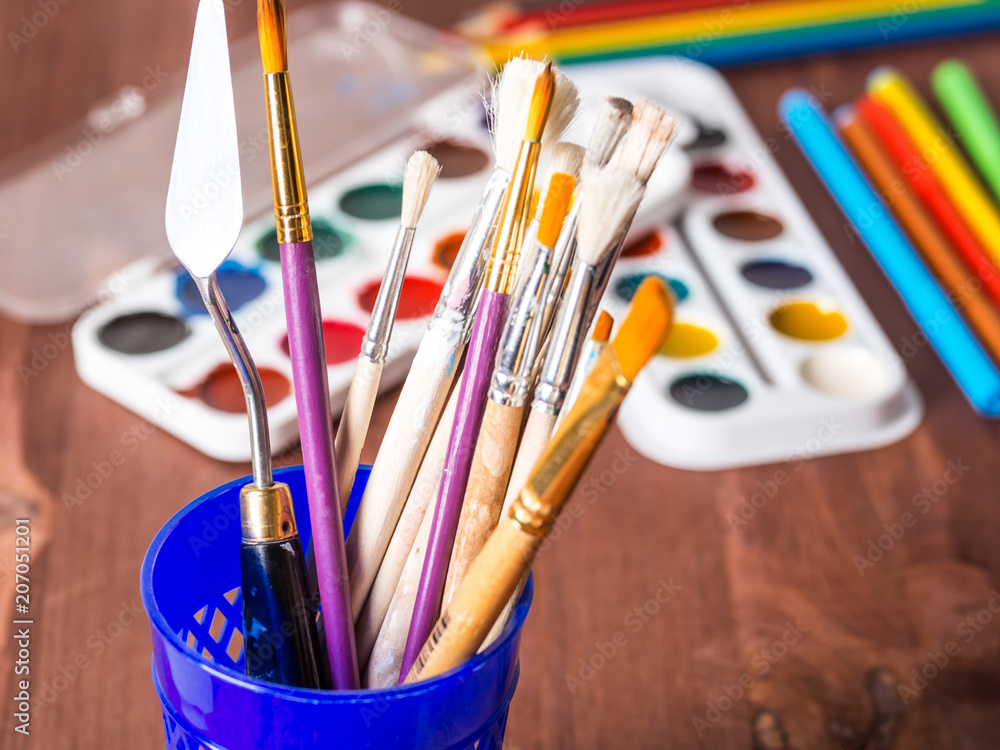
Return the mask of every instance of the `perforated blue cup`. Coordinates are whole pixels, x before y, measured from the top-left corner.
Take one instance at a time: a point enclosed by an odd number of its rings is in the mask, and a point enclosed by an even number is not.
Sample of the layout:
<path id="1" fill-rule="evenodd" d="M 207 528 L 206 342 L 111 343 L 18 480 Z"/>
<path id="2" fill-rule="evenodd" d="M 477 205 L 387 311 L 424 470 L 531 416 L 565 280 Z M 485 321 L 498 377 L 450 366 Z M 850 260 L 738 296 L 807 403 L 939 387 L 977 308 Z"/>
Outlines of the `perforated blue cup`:
<path id="1" fill-rule="evenodd" d="M 184 749 L 243 750 L 249 748 L 434 748 L 486 750 L 502 746 L 508 711 L 519 675 L 517 654 L 522 627 L 532 599 L 532 583 L 526 587 L 510 625 L 493 645 L 453 671 L 411 686 L 373 691 L 324 691 L 285 687 L 252 680 L 244 675 L 241 630 L 239 489 L 250 480 L 245 477 L 210 491 L 179 511 L 157 534 L 145 556 L 141 576 L 142 600 L 151 624 L 153 647 L 152 678 L 162 709 L 167 748 Z M 305 545 L 310 535 L 303 470 L 300 466 L 275 471 L 275 479 L 291 485 L 300 534 Z M 345 516 L 345 528 L 349 528 L 371 468 L 361 467 Z"/>

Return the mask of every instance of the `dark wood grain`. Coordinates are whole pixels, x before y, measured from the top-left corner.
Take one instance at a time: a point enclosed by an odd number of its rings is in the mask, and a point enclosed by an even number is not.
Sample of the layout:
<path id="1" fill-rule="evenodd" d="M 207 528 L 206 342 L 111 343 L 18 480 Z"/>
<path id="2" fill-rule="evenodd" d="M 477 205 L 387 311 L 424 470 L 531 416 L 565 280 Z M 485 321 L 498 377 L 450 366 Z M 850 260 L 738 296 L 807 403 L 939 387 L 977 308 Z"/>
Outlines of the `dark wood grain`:
<path id="1" fill-rule="evenodd" d="M 597 478 L 622 454 L 629 466 L 603 494 L 576 496 L 578 508 L 536 564 L 536 596 L 522 646 L 521 679 L 509 723 L 510 748 L 751 748 L 751 721 L 763 707 L 778 714 L 794 749 L 857 747 L 873 716 L 865 681 L 870 669 L 883 666 L 907 683 L 932 654 L 954 640 L 961 651 L 909 704 L 892 746 L 902 748 L 991 748 L 1000 746 L 1000 620 L 988 623 L 968 642 L 955 629 L 986 606 L 1000 582 L 1000 463 L 994 458 L 1000 427 L 975 417 L 935 355 L 925 347 L 906 363 L 927 402 L 926 421 L 910 439 L 878 451 L 709 474 L 672 470 L 638 458 L 613 430 L 584 479 Z M 0 618 L 1 748 L 161 748 L 160 714 L 151 683 L 148 627 L 138 610 L 140 561 L 155 532 L 183 503 L 249 468 L 214 462 L 81 384 L 68 348 L 25 382 L 17 368 L 64 327 L 36 327 L 0 319 L 0 603 L 11 601 L 11 520 L 26 513 L 34 517 L 33 613 L 37 620 L 32 665 L 34 686 L 67 684 L 35 718 L 30 741 L 12 733 L 9 621 Z M 196 3 L 138 3 L 125 0 L 71 0 L 20 50 L 0 49 L 1 155 L 10 155 L 78 121 L 93 102 L 138 79 L 148 64 L 183 73 Z M 775 155 L 892 341 L 900 345 L 915 334 L 914 324 L 863 247 L 851 241 L 841 216 L 795 147 L 777 129 L 776 102 L 794 84 L 816 89 L 830 108 L 854 98 L 871 68 L 891 61 L 922 83 L 935 61 L 958 54 L 972 62 L 994 101 L 1000 101 L 995 35 L 744 66 L 725 73 L 760 131 L 780 143 Z M 914 496 L 944 479 L 949 460 L 969 468 L 878 562 L 860 574 L 854 558 L 906 512 L 914 512 Z M 132 432 L 142 441 L 82 504 L 67 507 L 64 498 Z M 743 499 L 782 471 L 789 479 L 744 525 L 731 523 Z M 230 33 L 239 37 L 254 28 L 254 2 L 229 0 Z M 448 4 L 410 1 L 405 12 L 441 24 L 458 13 Z M 9 0 L 0 11 L 5 34 L 38 8 L 36 0 Z M 364 459 L 371 460 L 395 399 L 379 400 Z M 609 659 L 600 655 L 619 630 L 627 639 Z M 641 617 L 635 612 L 659 595 L 670 600 Z M 581 659 L 601 668 L 581 671 Z M 298 462 L 293 451 L 279 463 Z M 785 636 L 793 645 L 773 648 Z"/>

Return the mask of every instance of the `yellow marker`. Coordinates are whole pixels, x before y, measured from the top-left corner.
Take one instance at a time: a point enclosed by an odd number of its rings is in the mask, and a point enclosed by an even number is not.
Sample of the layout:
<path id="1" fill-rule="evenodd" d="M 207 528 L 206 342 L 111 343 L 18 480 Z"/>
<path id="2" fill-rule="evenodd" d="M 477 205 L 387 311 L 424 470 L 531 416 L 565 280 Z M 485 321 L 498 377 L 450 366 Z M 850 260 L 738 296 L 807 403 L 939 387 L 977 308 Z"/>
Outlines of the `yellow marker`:
<path id="1" fill-rule="evenodd" d="M 996 262 L 1000 263 L 1000 214 L 986 191 L 945 133 L 927 106 L 910 84 L 898 71 L 886 68 L 875 72 L 869 79 L 867 88 L 872 97 L 890 109 L 949 196 L 953 205 L 982 244 Z"/>

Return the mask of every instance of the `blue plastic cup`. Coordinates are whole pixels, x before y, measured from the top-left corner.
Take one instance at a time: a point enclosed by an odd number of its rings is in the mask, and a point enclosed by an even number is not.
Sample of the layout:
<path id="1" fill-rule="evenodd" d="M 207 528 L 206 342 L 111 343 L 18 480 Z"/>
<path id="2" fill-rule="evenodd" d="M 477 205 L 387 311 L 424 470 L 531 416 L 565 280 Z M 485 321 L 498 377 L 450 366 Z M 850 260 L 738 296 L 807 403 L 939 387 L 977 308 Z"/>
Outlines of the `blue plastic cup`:
<path id="1" fill-rule="evenodd" d="M 502 745 L 508 710 L 519 677 L 518 652 L 521 630 L 531 602 L 532 584 L 525 588 L 514 617 L 500 638 L 488 649 L 449 673 L 411 686 L 373 691 L 324 691 L 286 687 L 253 680 L 244 675 L 241 624 L 239 491 L 250 479 L 242 478 L 210 491 L 179 511 L 157 534 L 145 556 L 141 576 L 142 600 L 151 624 L 153 647 L 152 678 L 162 709 L 167 748 L 176 749 L 244 750 L 250 748 L 449 748 L 498 748 Z M 308 544 L 310 531 L 302 466 L 277 470 L 274 477 L 291 485 L 302 544 Z M 348 529 L 371 467 L 361 467 L 344 520 Z"/>

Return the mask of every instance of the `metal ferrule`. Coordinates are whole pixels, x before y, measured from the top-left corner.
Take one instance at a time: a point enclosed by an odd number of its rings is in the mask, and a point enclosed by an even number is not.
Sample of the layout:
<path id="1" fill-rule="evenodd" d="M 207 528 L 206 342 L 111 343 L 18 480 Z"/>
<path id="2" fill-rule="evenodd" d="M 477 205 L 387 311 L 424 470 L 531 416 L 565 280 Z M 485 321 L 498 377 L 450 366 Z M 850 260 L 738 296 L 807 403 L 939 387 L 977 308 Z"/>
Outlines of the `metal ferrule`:
<path id="1" fill-rule="evenodd" d="M 291 491 L 287 484 L 278 482 L 263 488 L 248 485 L 242 488 L 240 495 L 240 509 L 243 542 L 257 543 L 287 540 L 298 533 L 294 514 Z"/>
<path id="2" fill-rule="evenodd" d="M 377 364 L 384 363 L 388 354 L 389 342 L 403 286 L 405 271 L 415 235 L 415 228 L 405 228 L 400 226 L 396 235 L 383 279 L 375 301 L 365 337 L 362 343 L 361 354 Z"/>
<path id="3" fill-rule="evenodd" d="M 595 269 L 575 258 L 567 292 L 557 312 L 551 331 L 549 348 L 540 375 L 532 407 L 548 414 L 558 414 L 565 400 L 586 334 L 584 318 L 595 281 Z"/>
<path id="4" fill-rule="evenodd" d="M 500 342 L 489 397 L 499 404 L 520 407 L 526 403 L 530 394 L 531 376 L 536 355 L 538 340 L 530 335 L 534 322 L 541 314 L 545 284 L 550 268 L 552 251 L 533 238 L 527 241 L 529 249 L 523 253 L 522 268 L 505 329 Z"/>
<path id="5" fill-rule="evenodd" d="M 313 234 L 309 214 L 308 202 L 289 76 L 287 72 L 264 74 L 266 94 L 266 112 L 269 137 L 273 193 L 278 242 L 284 244 L 307 242 L 313 238 Z"/>
<path id="6" fill-rule="evenodd" d="M 473 216 L 459 252 L 449 274 L 429 327 L 439 327 L 450 328 L 461 332 L 461 341 L 466 342 L 471 334 L 475 308 L 482 288 L 490 250 L 493 245 L 511 176 L 505 171 L 498 168 L 494 170 L 485 187 L 482 199 Z"/>
<path id="7" fill-rule="evenodd" d="M 220 335 L 238 374 L 245 395 L 250 432 L 252 467 L 255 486 L 262 488 L 272 484 L 272 471 L 266 403 L 260 377 L 246 344 L 237 326 L 213 273 L 208 278 L 194 277 L 207 309 Z"/>
<path id="8" fill-rule="evenodd" d="M 617 235 L 611 250 L 602 262 L 596 268 L 596 280 L 593 293 L 590 299 L 584 322 L 587 330 L 597 313 L 602 298 L 609 282 L 614 267 L 623 249 L 629 229 L 634 218 L 634 213 Z"/>
<path id="9" fill-rule="evenodd" d="M 559 301 L 562 296 L 569 268 L 575 256 L 576 244 L 576 233 L 581 201 L 575 200 L 566 218 L 554 252 L 555 261 L 546 285 L 544 314 L 537 332 L 537 338 L 542 341 L 547 334 Z"/>
<path id="10" fill-rule="evenodd" d="M 507 195 L 494 251 L 491 256 L 484 287 L 496 293 L 510 293 L 516 276 L 520 252 L 527 226 L 530 220 L 529 213 L 531 199 L 540 151 L 540 143 L 524 140 L 521 146 L 517 162 Z"/>
<path id="11" fill-rule="evenodd" d="M 553 526 L 563 505 L 570 495 L 630 386 L 611 347 L 607 347 L 602 354 L 584 385 L 571 413 L 541 455 L 525 487 L 511 506 L 508 518 L 517 529 L 533 536 L 544 537 Z"/>

